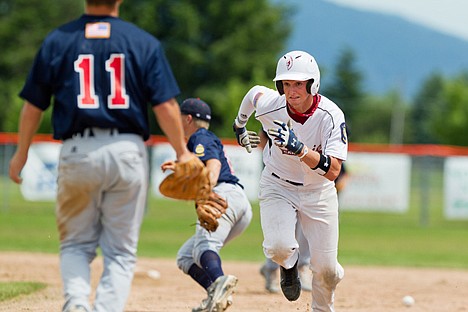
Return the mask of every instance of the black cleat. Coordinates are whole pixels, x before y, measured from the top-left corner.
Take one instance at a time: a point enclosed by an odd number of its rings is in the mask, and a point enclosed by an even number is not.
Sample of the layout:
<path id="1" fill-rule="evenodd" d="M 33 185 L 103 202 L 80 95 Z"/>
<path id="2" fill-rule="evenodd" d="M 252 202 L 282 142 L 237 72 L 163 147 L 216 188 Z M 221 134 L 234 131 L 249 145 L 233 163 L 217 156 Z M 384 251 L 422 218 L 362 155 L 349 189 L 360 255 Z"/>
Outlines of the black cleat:
<path id="1" fill-rule="evenodd" d="M 301 283 L 299 278 L 298 271 L 297 263 L 290 269 L 286 269 L 280 266 L 280 276 L 281 278 L 280 283 L 282 291 L 285 297 L 290 301 L 294 301 L 298 299 L 300 295 L 301 291 Z"/>

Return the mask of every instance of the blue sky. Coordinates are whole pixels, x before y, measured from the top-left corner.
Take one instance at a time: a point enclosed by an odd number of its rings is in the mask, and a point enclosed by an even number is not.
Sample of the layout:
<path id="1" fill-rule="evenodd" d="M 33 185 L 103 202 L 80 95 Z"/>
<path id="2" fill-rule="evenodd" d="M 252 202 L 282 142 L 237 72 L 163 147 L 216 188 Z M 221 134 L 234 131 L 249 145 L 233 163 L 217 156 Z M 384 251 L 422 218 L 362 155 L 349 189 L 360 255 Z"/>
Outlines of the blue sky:
<path id="1" fill-rule="evenodd" d="M 417 23 L 456 37 L 468 41 L 468 0 L 326 0 L 326 1 L 348 7 L 375 12 L 391 14 L 404 18 L 414 23 Z"/>

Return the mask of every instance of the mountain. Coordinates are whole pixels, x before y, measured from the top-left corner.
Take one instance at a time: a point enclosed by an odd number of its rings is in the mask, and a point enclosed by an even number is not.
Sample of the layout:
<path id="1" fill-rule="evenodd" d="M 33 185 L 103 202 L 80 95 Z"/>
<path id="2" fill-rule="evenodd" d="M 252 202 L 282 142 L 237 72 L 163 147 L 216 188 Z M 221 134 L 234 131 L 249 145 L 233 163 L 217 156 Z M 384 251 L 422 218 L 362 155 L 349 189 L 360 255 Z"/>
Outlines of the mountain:
<path id="1" fill-rule="evenodd" d="M 438 72 L 449 77 L 468 70 L 468 41 L 447 35 L 395 16 L 353 9 L 341 6 L 321 0 L 291 0 L 282 2 L 296 9 L 292 17 L 293 31 L 287 43 L 286 51 L 293 50 L 305 50 L 312 54 L 316 59 L 322 71 L 322 86 L 326 87 L 331 80 L 332 72 L 342 50 L 349 47 L 355 54 L 357 67 L 363 74 L 363 86 L 366 92 L 374 94 L 381 94 L 391 90 L 399 90 L 406 99 L 411 98 L 416 94 L 424 81 L 431 73 Z"/>

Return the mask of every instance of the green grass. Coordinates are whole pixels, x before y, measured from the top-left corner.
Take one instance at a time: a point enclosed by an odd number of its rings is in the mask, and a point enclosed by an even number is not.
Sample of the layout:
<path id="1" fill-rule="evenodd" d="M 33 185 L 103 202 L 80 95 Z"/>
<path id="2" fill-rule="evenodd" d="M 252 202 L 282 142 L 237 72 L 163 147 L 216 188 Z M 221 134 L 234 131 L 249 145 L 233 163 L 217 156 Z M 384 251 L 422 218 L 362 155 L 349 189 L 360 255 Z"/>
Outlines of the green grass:
<path id="1" fill-rule="evenodd" d="M 424 227 L 409 219 L 407 215 L 373 214 L 354 213 L 352 214 L 342 214 L 340 240 L 340 258 L 344 263 L 370 265 L 414 266 L 437 267 L 468 268 L 468 250 L 465 246 L 466 236 L 468 232 L 467 222 L 448 222 Z"/>
<path id="2" fill-rule="evenodd" d="M 20 295 L 26 295 L 31 293 L 42 289 L 46 287 L 46 285 L 42 283 L 30 282 L 10 282 L 6 283 L 2 282 L 4 283 L 0 283 L 0 302 L 5 301 L 11 299 Z"/>
<path id="3" fill-rule="evenodd" d="M 465 244 L 468 233 L 468 221 L 448 221 L 443 218 L 442 209 L 441 188 L 437 184 L 441 177 L 436 178 L 436 191 L 431 192 L 430 205 L 428 209 L 428 222 L 421 222 L 421 192 L 416 188 L 412 191 L 410 211 L 403 214 L 358 212 L 341 211 L 340 216 L 340 236 L 339 259 L 342 264 L 431 267 L 463 268 L 468 269 L 468 249 Z M 54 204 L 50 202 L 34 203 L 23 200 L 16 185 L 8 184 L 1 189 L 8 189 L 8 202 L 0 203 L 0 251 L 24 251 L 58 253 L 58 237 L 55 225 Z M 188 237 L 194 233 L 194 225 L 196 214 L 192 203 L 179 201 L 155 199 L 151 197 L 149 201 L 146 215 L 142 227 L 139 248 L 139 256 L 150 257 L 175 258 L 178 249 Z M 245 233 L 223 248 L 221 253 L 224 260 L 263 261 L 262 242 L 262 234 L 260 226 L 258 204 L 254 203 L 253 207 L 254 211 L 252 223 Z"/>

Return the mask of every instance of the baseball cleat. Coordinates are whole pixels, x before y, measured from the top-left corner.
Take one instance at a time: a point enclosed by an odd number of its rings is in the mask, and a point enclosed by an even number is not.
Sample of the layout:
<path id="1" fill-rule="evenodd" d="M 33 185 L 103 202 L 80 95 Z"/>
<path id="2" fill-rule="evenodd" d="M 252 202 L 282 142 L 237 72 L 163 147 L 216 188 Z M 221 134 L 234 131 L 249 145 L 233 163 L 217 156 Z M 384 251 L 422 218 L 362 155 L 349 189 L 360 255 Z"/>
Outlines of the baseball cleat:
<path id="1" fill-rule="evenodd" d="M 214 283 L 210 287 L 214 287 L 208 295 L 212 298 L 208 307 L 210 312 L 220 312 L 225 311 L 229 306 L 231 302 L 232 305 L 232 296 L 230 301 L 229 298 L 233 293 L 238 280 L 235 276 L 231 275 L 219 276 Z"/>
<path id="2" fill-rule="evenodd" d="M 280 266 L 280 275 L 281 279 L 280 283 L 282 291 L 285 297 L 290 301 L 294 301 L 298 299 L 300 295 L 301 291 L 301 283 L 298 274 L 297 262 L 291 269 L 286 269 Z"/>
<path id="3" fill-rule="evenodd" d="M 263 265 L 260 270 L 261 275 L 265 278 L 265 288 L 268 292 L 272 293 L 276 293 L 280 291 L 277 284 L 278 280 L 277 270 L 269 270 L 266 265 Z"/>
<path id="4" fill-rule="evenodd" d="M 227 297 L 227 302 L 226 300 L 227 306 L 226 304 L 225 310 L 230 306 L 231 306 L 233 302 L 233 298 L 231 294 L 230 296 Z"/>
<path id="5" fill-rule="evenodd" d="M 312 276 L 311 271 L 308 267 L 307 265 L 304 265 L 299 267 L 299 276 L 301 284 L 301 289 L 304 291 L 312 291 Z"/>
<path id="6" fill-rule="evenodd" d="M 208 297 L 202 300 L 201 304 L 197 307 L 192 309 L 192 312 L 209 312 L 208 307 L 210 301 L 210 297 L 208 295 Z"/>
<path id="7" fill-rule="evenodd" d="M 207 298 L 203 300 L 199 307 L 193 308 L 191 312 L 220 312 L 225 311 L 228 307 L 232 305 L 232 294 L 233 294 L 238 280 L 236 276 L 230 275 L 225 275 L 217 278 L 215 282 L 207 289 L 208 294 Z"/>

